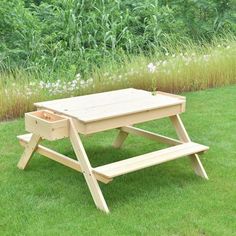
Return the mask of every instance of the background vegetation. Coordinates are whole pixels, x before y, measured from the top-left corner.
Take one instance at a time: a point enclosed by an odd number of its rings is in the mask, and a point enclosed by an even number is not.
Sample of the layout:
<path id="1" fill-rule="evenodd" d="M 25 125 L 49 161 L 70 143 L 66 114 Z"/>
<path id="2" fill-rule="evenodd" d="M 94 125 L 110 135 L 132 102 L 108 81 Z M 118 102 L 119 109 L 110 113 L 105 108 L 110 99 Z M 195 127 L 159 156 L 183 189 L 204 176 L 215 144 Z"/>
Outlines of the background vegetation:
<path id="1" fill-rule="evenodd" d="M 190 40 L 200 43 L 204 41 L 210 42 L 215 36 L 224 34 L 229 31 L 235 33 L 236 29 L 234 20 L 236 16 L 234 1 L 228 0 L 148 0 L 139 0 L 135 1 L 125 0 L 98 0 L 94 1 L 74 0 L 64 0 L 60 1 L 54 0 L 0 0 L 0 62 L 3 68 L 11 69 L 21 67 L 36 71 L 40 69 L 52 71 L 59 70 L 70 70 L 74 72 L 88 72 L 94 64 L 99 66 L 106 61 L 111 60 L 120 61 L 123 54 L 130 55 L 142 53 L 151 54 L 158 49 L 168 53 L 168 45 L 184 44 Z"/>
<path id="2" fill-rule="evenodd" d="M 0 120 L 10 119 L 15 117 L 22 116 L 25 112 L 33 109 L 33 102 L 38 101 L 97 92 L 127 87 L 133 87 L 151 90 L 157 89 L 169 92 L 179 92 L 196 90 L 235 83 L 236 79 L 236 23 L 236 14 L 234 0 L 139 0 L 135 1 L 125 0 L 92 1 L 76 0 L 64 0 L 60 1 L 52 0 L 0 0 Z"/>

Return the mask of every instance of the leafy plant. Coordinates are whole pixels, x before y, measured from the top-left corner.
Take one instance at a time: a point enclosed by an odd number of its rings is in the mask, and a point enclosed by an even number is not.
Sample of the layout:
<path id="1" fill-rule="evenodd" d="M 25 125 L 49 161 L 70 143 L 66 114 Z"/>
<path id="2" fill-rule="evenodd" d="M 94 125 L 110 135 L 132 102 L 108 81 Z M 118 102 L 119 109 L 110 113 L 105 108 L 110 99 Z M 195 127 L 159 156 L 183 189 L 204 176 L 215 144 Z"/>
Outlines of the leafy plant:
<path id="1" fill-rule="evenodd" d="M 109 61 L 123 61 L 123 55 L 136 55 L 142 53 L 149 55 L 158 50 L 166 51 L 170 43 L 175 45 L 190 40 L 201 43 L 205 40 L 209 42 L 216 36 L 229 31 L 235 33 L 235 14 L 233 1 L 229 0 L 196 0 L 151 0 L 137 1 L 119 0 L 115 1 L 111 0 L 105 1 L 64 0 L 60 1 L 50 0 L 15 0 L 11 1 L 3 0 L 0 3 L 0 64 L 2 69 L 13 69 L 19 67 L 32 71 L 43 70 L 52 73 L 56 71 L 73 70 L 89 74 L 94 64 L 100 66 Z"/>

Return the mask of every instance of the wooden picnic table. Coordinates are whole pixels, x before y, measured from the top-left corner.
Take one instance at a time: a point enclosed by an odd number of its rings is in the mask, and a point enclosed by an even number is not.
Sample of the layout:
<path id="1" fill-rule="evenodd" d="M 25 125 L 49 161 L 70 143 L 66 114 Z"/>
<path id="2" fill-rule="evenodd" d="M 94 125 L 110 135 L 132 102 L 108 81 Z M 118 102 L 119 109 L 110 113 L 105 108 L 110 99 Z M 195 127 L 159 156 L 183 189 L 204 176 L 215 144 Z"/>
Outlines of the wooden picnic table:
<path id="1" fill-rule="evenodd" d="M 88 186 L 96 206 L 107 214 L 109 210 L 102 193 L 98 181 L 108 183 L 118 176 L 185 156 L 190 156 L 195 173 L 203 178 L 208 179 L 207 175 L 200 160 L 198 155 L 208 150 L 208 147 L 191 141 L 180 118 L 179 114 L 185 111 L 185 106 L 186 102 L 185 97 L 162 92 L 158 92 L 154 95 L 147 91 L 130 88 L 125 89 L 95 94 L 35 103 L 38 110 L 25 114 L 25 122 L 26 130 L 31 133 L 18 136 L 20 142 L 25 148 L 21 158 L 18 164 L 18 168 L 25 169 L 33 153 L 36 152 L 73 169 L 83 173 Z M 120 148 L 128 135 L 128 134 L 137 135 L 153 140 L 168 144 L 170 147 L 116 162 L 96 167 L 92 167 L 80 138 L 80 134 L 87 135 L 116 128 L 120 130 L 113 144 L 114 148 Z M 139 123 L 167 117 L 169 117 L 177 133 L 179 140 L 134 127 L 134 125 Z M 39 144 L 40 141 L 44 139 L 53 141 L 63 138 L 69 138 L 77 158 L 77 160 L 72 159 L 60 153 Z"/>

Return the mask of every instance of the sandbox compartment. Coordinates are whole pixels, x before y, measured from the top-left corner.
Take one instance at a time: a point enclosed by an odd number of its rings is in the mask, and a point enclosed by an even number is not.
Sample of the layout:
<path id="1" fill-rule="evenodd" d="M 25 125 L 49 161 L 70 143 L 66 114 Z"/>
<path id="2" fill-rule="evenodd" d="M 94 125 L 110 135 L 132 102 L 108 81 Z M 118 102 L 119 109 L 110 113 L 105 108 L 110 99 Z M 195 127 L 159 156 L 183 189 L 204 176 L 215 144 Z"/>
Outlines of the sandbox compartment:
<path id="1" fill-rule="evenodd" d="M 68 137 L 68 119 L 62 116 L 58 115 L 46 110 L 38 110 L 40 111 L 30 112 L 25 114 L 25 129 L 29 132 L 39 135 L 44 139 L 51 140 L 56 140 Z"/>

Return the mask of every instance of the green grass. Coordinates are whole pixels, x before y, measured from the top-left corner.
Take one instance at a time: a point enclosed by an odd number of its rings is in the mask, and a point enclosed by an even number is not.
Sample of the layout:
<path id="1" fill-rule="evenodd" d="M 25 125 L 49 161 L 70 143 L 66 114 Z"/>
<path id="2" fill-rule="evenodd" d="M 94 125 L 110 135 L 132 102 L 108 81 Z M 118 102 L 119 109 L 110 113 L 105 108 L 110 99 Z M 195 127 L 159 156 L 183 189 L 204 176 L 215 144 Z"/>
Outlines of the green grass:
<path id="1" fill-rule="evenodd" d="M 186 93 L 187 99 L 187 111 L 181 116 L 190 135 L 194 141 L 210 146 L 210 150 L 201 159 L 209 176 L 210 180 L 206 181 L 195 175 L 191 168 L 187 158 L 181 159 L 116 178 L 113 182 L 107 185 L 100 185 L 111 211 L 109 215 L 104 214 L 96 209 L 82 175 L 39 155 L 35 155 L 26 171 L 21 171 L 15 168 L 23 149 L 18 145 L 15 136 L 24 132 L 23 119 L 0 123 L 0 131 L 1 135 L 0 144 L 0 183 L 1 187 L 0 200 L 0 235 L 182 235 L 220 235 L 236 235 L 236 172 L 235 149 L 236 137 L 236 119 L 235 115 L 236 93 L 236 85 L 217 89 L 212 89 L 198 92 Z M 116 131 L 110 131 L 83 138 L 84 143 L 91 161 L 94 166 L 155 150 L 163 146 L 139 137 L 129 136 L 122 150 L 115 150 L 111 147 Z M 138 126 L 146 129 L 174 136 L 174 132 L 167 120 L 147 122 Z M 68 141 L 49 144 L 66 155 L 73 155 Z"/>
<path id="2" fill-rule="evenodd" d="M 33 103 L 38 101 L 55 99 L 55 98 L 72 96 L 85 94 L 130 87 L 139 88 L 149 90 L 159 90 L 169 92 L 179 93 L 185 91 L 192 91 L 232 84 L 236 84 L 236 38 L 229 36 L 225 38 L 218 38 L 211 44 L 205 44 L 200 47 L 192 43 L 178 47 L 169 48 L 167 53 L 158 51 L 151 57 L 146 55 L 132 56 L 125 55 L 121 64 L 112 62 L 97 69 L 94 65 L 93 72 L 88 76 L 81 75 L 79 80 L 74 80 L 80 71 L 75 71 L 66 70 L 52 74 L 42 71 L 37 73 L 29 72 L 20 69 L 10 72 L 0 73 L 0 120 L 10 119 L 23 116 L 24 113 L 33 109 Z M 152 71 L 147 67 L 152 65 Z M 43 86 L 39 85 L 43 82 Z"/>

